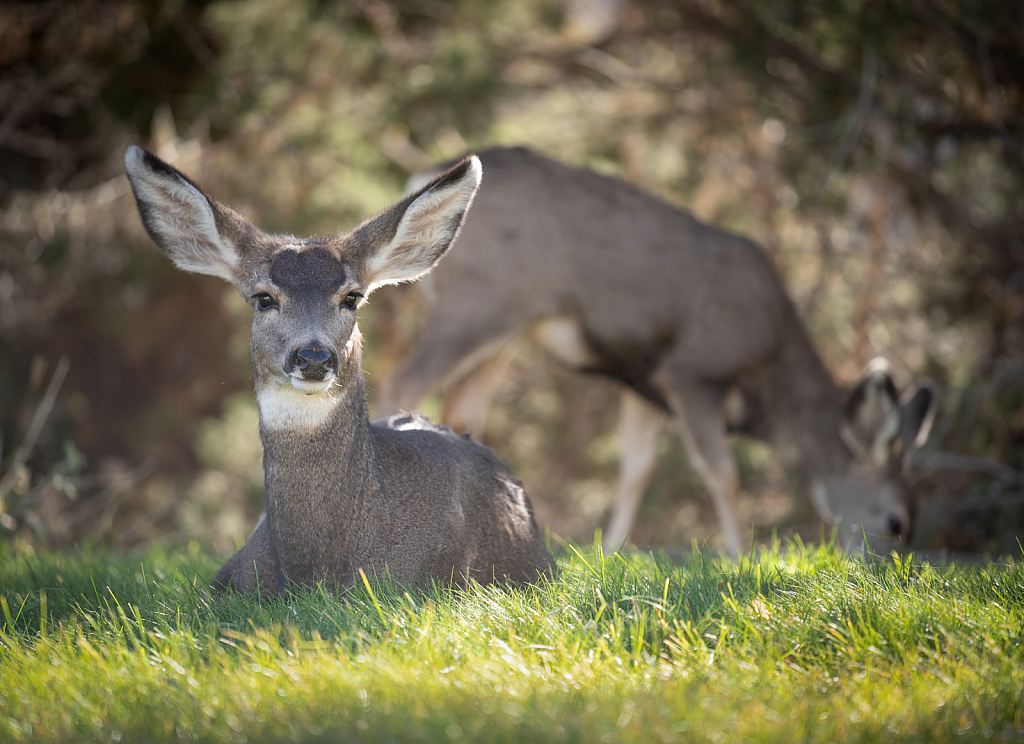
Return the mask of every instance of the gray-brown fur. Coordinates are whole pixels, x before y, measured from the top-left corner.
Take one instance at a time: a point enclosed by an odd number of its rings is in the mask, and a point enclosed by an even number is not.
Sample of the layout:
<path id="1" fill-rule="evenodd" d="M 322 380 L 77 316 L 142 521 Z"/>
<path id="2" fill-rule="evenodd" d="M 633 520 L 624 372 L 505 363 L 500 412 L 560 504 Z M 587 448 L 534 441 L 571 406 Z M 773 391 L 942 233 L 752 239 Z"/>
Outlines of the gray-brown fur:
<path id="1" fill-rule="evenodd" d="M 852 547 L 866 534 L 883 550 L 912 530 L 913 502 L 902 476 L 905 455 L 927 430 L 933 397 L 928 386 L 910 391 L 917 404 L 907 422 L 903 444 L 888 429 L 852 432 L 869 440 L 854 453 L 843 408 L 844 395 L 821 362 L 766 254 L 752 241 L 698 221 L 693 216 L 623 182 L 565 165 L 522 148 L 490 150 L 479 155 L 489 175 L 461 232 L 459 251 L 429 277 L 430 310 L 423 330 L 395 373 L 381 385 L 381 411 L 412 407 L 434 389 L 445 388 L 446 423 L 481 431 L 489 400 L 500 378 L 503 346 L 516 336 L 531 335 L 570 367 L 609 375 L 625 384 L 621 432 L 624 438 L 621 485 L 605 547 L 618 547 L 625 538 L 654 463 L 654 452 L 663 416 L 672 417 L 715 502 L 729 552 L 738 553 L 750 539 L 736 519 L 737 468 L 726 439 L 727 428 L 738 428 L 769 441 L 788 465 L 810 483 L 818 510 Z M 871 374 L 864 383 L 880 393 L 859 398 L 877 424 L 903 416 L 888 375 Z M 862 457 L 882 434 L 874 450 L 889 448 L 891 463 L 866 462 Z"/>
<path id="2" fill-rule="evenodd" d="M 555 566 L 538 535 L 530 505 L 518 481 L 488 449 L 420 417 L 398 416 L 358 425 L 354 431 L 338 431 L 339 422 L 312 437 L 265 437 L 267 512 L 242 549 L 223 566 L 213 580 L 214 587 L 248 591 L 258 583 L 262 593 L 276 594 L 290 583 L 309 585 L 321 581 L 346 587 L 361 567 L 369 577 L 392 579 L 404 585 L 451 584 L 464 587 L 469 577 L 485 585 L 495 580 L 529 584 L 541 574 L 554 575 Z M 277 465 L 297 461 L 309 463 L 311 454 L 322 459 L 301 469 Z M 295 498 L 296 493 L 329 493 L 324 499 Z M 341 479 L 350 486 L 332 495 Z"/>
<path id="3" fill-rule="evenodd" d="M 523 584 L 556 574 L 556 566 L 539 535 L 528 499 L 518 481 L 487 448 L 413 414 L 368 421 L 355 309 L 377 285 L 415 279 L 437 263 L 455 239 L 480 178 L 479 162 L 469 157 L 424 188 L 339 238 L 306 240 L 264 233 L 236 213 L 210 199 L 181 173 L 137 147 L 126 153 L 126 168 L 147 232 L 180 268 L 219 276 L 234 284 L 255 309 L 251 347 L 264 456 L 267 510 L 243 548 L 224 565 L 212 582 L 215 588 L 269 594 L 322 582 L 335 589 L 351 586 L 361 569 L 369 576 L 411 585 L 504 581 Z"/>

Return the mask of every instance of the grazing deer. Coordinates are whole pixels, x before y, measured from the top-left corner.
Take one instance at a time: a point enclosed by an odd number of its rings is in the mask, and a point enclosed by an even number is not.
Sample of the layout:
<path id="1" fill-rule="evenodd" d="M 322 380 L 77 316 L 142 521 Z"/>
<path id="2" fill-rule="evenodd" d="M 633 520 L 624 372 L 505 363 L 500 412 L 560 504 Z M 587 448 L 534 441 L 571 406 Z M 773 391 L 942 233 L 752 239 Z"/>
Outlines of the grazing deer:
<path id="1" fill-rule="evenodd" d="M 242 549 L 221 568 L 213 582 L 215 588 L 274 595 L 292 586 L 323 583 L 340 588 L 351 585 L 358 570 L 407 585 L 505 581 L 522 584 L 555 574 L 555 565 L 538 532 L 529 501 L 519 482 L 487 448 L 413 414 L 368 421 L 356 310 L 377 286 L 418 279 L 438 262 L 456 238 L 481 178 L 480 160 L 469 156 L 413 194 L 340 237 L 303 239 L 264 233 L 236 212 L 208 197 L 186 176 L 139 147 L 130 147 L 124 161 L 146 232 L 180 269 L 221 277 L 235 286 L 254 309 L 250 351 L 264 452 L 267 509 Z"/>
<path id="2" fill-rule="evenodd" d="M 626 538 L 655 463 L 657 439 L 667 415 L 676 422 L 688 455 L 712 496 L 728 553 L 736 555 L 748 544 L 736 517 L 737 467 L 727 441 L 727 430 L 741 431 L 768 441 L 785 463 L 808 483 L 816 510 L 850 549 L 859 549 L 867 536 L 873 549 L 885 552 L 911 536 L 916 507 L 904 477 L 909 454 L 926 438 L 933 413 L 933 390 L 929 383 L 916 384 L 901 400 L 883 363 L 876 361 L 846 400 L 821 361 L 767 257 L 755 243 L 698 221 L 694 217 L 618 180 L 568 166 L 524 149 L 496 149 L 480 155 L 489 176 L 461 233 L 459 252 L 430 276 L 428 320 L 410 351 L 380 389 L 381 412 L 413 408 L 428 392 L 445 389 L 445 422 L 482 433 L 489 402 L 504 370 L 503 348 L 515 337 L 527 335 L 571 368 L 605 374 L 625 385 L 620 415 L 620 484 L 604 547 L 619 548 Z"/>

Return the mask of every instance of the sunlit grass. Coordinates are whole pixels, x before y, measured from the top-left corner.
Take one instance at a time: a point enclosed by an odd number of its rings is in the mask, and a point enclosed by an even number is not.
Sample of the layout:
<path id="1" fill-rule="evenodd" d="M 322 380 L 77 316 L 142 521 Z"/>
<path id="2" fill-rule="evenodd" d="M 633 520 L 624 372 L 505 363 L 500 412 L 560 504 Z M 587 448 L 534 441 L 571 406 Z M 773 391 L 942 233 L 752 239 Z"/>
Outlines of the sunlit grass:
<path id="1" fill-rule="evenodd" d="M 909 561 L 859 564 L 828 549 L 795 545 L 762 551 L 737 563 L 696 555 L 682 566 L 648 555 L 608 556 L 569 548 L 559 581 L 523 593 L 477 587 L 461 595 L 443 589 L 412 594 L 386 585 L 364 586 L 338 597 L 318 590 L 270 601 L 210 597 L 203 584 L 218 563 L 202 553 L 151 553 L 140 560 L 96 550 L 57 554 L 0 553 L 0 740 L 27 741 L 448 741 L 943 741 L 974 737 L 1010 742 L 1024 736 L 1024 667 L 1022 663 L 1024 572 L 1019 564 L 937 568 Z"/>

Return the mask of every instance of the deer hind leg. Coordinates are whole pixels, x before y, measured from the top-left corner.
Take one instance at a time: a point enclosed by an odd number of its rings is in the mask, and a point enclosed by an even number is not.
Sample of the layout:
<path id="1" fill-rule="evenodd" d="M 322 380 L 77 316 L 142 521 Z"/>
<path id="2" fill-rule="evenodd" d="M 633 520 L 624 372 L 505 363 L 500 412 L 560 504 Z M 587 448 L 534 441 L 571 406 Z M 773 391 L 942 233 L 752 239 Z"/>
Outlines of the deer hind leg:
<path id="1" fill-rule="evenodd" d="M 384 417 L 402 410 L 412 410 L 428 395 L 465 378 L 498 355 L 515 333 L 503 323 L 479 323 L 469 326 L 454 320 L 438 320 L 431 320 L 418 338 L 412 349 L 403 359 L 396 370 L 382 380 L 378 387 L 377 414 Z M 491 393 L 498 382 L 490 379 Z M 484 384 L 478 396 L 486 392 L 488 386 Z"/>
<path id="2" fill-rule="evenodd" d="M 737 466 L 728 442 L 724 409 L 725 390 L 720 386 L 691 382 L 677 383 L 668 388 L 667 398 L 676 417 L 679 431 L 691 463 L 702 478 L 712 499 L 722 531 L 726 552 L 734 557 L 743 552 L 746 546 L 736 514 L 739 483 Z"/>
<path id="3" fill-rule="evenodd" d="M 618 489 L 608 527 L 603 540 L 603 548 L 607 552 L 619 549 L 624 543 L 632 528 L 640 502 L 652 475 L 656 462 L 658 439 L 665 422 L 665 414 L 627 387 L 622 389 L 618 429 L 620 453 L 620 467 Z"/>
<path id="4" fill-rule="evenodd" d="M 480 440 L 484 439 L 487 420 L 491 404 L 508 366 L 513 345 L 509 344 L 496 350 L 492 356 L 485 358 L 466 374 L 445 389 L 442 416 L 442 421 L 458 432 L 472 432 Z"/>

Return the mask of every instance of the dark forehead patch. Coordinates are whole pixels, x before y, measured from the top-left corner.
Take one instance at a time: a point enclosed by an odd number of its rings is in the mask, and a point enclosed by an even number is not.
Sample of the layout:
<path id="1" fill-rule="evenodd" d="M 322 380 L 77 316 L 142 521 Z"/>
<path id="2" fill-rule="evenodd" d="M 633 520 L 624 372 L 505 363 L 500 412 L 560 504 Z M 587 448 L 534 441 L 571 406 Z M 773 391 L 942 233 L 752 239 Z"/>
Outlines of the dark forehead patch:
<path id="1" fill-rule="evenodd" d="M 269 269 L 270 278 L 273 283 L 284 290 L 311 290 L 330 293 L 336 292 L 346 280 L 346 271 L 343 263 L 323 246 L 317 246 L 301 252 L 291 249 L 286 249 L 279 252 L 272 258 Z"/>

